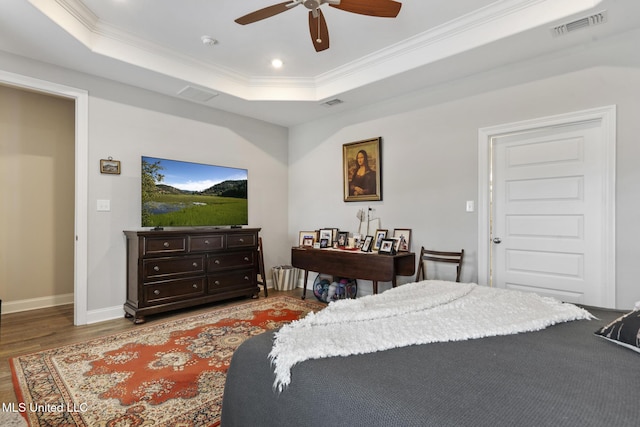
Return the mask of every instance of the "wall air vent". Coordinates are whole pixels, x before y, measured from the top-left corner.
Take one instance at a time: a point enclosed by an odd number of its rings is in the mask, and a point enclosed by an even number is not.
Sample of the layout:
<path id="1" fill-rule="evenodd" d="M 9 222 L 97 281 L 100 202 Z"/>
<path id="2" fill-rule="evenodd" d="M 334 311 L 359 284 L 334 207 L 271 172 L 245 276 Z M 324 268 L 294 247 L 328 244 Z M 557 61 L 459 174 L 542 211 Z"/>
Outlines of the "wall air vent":
<path id="1" fill-rule="evenodd" d="M 215 97 L 219 95 L 219 93 L 198 88 L 191 86 L 187 86 L 177 93 L 181 97 L 192 101 L 201 102 L 206 102 Z"/>
<path id="2" fill-rule="evenodd" d="M 323 105 L 327 107 L 331 107 L 342 103 L 345 102 L 340 99 L 336 98 L 334 99 L 332 99 L 324 102 L 320 105 Z"/>
<path id="3" fill-rule="evenodd" d="M 574 31 L 585 28 L 600 24 L 606 23 L 608 18 L 607 15 L 607 10 L 595 14 L 572 21 L 552 28 L 551 31 L 554 37 L 565 35 Z"/>

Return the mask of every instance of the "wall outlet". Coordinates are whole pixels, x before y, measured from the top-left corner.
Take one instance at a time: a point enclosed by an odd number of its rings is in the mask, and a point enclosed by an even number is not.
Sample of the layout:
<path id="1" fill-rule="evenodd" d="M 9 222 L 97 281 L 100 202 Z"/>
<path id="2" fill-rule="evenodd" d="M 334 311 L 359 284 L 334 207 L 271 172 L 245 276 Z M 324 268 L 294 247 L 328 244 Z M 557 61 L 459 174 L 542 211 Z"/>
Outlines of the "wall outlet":
<path id="1" fill-rule="evenodd" d="M 466 212 L 474 212 L 475 208 L 474 205 L 474 201 L 472 200 L 470 201 L 466 201 Z"/>

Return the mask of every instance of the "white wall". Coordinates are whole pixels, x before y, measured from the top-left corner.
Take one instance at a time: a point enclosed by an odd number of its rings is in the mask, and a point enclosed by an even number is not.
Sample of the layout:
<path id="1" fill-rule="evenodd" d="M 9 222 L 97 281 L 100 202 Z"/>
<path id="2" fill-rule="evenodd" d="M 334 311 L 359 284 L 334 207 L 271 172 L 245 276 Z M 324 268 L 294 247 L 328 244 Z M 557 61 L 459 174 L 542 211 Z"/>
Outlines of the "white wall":
<path id="1" fill-rule="evenodd" d="M 90 165 L 96 164 L 96 168 L 90 168 L 89 185 L 90 192 L 89 203 L 89 311 L 102 307 L 120 305 L 124 302 L 126 270 L 125 243 L 122 229 L 140 229 L 140 159 L 142 155 L 243 168 L 248 169 L 249 227 L 262 227 L 261 234 L 265 243 L 265 263 L 267 267 L 284 262 L 278 255 L 283 249 L 287 225 L 287 134 L 285 129 L 246 119 L 242 128 L 235 129 L 226 124 L 193 120 L 165 113 L 95 97 L 90 97 L 89 150 Z M 100 175 L 97 165 L 99 161 L 110 156 L 122 162 L 122 175 Z M 97 199 L 111 199 L 111 212 L 98 212 L 95 208 Z"/>
<path id="2" fill-rule="evenodd" d="M 370 205 L 382 219 L 382 228 L 411 228 L 413 232 L 412 250 L 418 250 L 422 246 L 447 250 L 465 249 L 464 281 L 477 281 L 477 212 L 465 213 L 465 200 L 478 200 L 478 128 L 615 104 L 618 108 L 617 125 L 617 276 L 616 306 L 623 309 L 631 308 L 640 298 L 640 288 L 637 284 L 637 244 L 640 233 L 638 214 L 640 207 L 640 169 L 637 165 L 640 160 L 640 59 L 636 51 L 640 36 L 637 32 L 614 40 L 603 41 L 552 57 L 541 58 L 452 83 L 446 87 L 429 88 L 357 111 L 343 112 L 336 116 L 295 127 L 290 132 L 290 165 L 289 170 L 290 204 L 289 238 L 294 243 L 300 230 L 334 227 L 355 232 L 357 227 L 356 211 Z M 383 202 L 348 203 L 342 202 L 342 144 L 378 136 L 383 137 Z M 361 292 L 372 292 L 366 283 Z"/>
<path id="3" fill-rule="evenodd" d="M 89 95 L 88 211 L 88 261 L 87 306 L 89 323 L 123 315 L 122 307 L 126 297 L 126 248 L 123 230 L 140 228 L 140 156 L 145 155 L 244 168 L 249 170 L 249 227 L 261 227 L 265 246 L 265 264 L 267 268 L 288 262 L 289 244 L 285 238 L 288 228 L 287 194 L 288 166 L 288 130 L 280 126 L 213 109 L 80 73 L 0 52 L 0 70 L 88 91 Z M 99 173 L 99 160 L 109 157 L 121 161 L 121 175 L 104 175 Z M 96 201 L 105 199 L 111 201 L 111 212 L 97 212 Z"/>

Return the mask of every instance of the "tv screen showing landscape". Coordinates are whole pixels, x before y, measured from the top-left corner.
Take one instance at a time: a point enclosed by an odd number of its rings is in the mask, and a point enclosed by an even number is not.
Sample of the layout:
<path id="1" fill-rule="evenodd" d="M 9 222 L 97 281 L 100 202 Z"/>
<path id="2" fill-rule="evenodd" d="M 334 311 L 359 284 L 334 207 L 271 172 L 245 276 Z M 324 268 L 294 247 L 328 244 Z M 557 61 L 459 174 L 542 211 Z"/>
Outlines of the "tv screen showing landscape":
<path id="1" fill-rule="evenodd" d="M 248 210 L 247 189 L 248 171 L 244 169 L 143 156 L 141 164 L 142 176 L 141 184 L 142 200 L 142 227 L 207 227 L 248 225 Z"/>

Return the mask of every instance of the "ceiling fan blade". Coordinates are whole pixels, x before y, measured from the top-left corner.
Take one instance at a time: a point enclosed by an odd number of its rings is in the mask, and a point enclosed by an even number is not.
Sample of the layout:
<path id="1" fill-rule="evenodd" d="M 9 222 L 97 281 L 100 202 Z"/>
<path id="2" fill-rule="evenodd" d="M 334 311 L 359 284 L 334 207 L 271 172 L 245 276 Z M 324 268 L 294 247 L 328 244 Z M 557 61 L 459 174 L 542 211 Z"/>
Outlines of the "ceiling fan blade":
<path id="1" fill-rule="evenodd" d="M 317 17 L 314 17 L 314 12 L 312 11 L 309 12 L 309 26 L 311 39 L 315 49 L 317 53 L 318 52 L 325 50 L 329 48 L 329 37 L 327 24 L 323 14 L 321 10 L 318 8 L 316 9 Z"/>
<path id="2" fill-rule="evenodd" d="M 400 11 L 402 3 L 391 0 L 341 0 L 340 4 L 335 5 L 333 4 L 328 4 L 332 7 L 353 13 L 379 17 L 396 17 Z"/>
<path id="3" fill-rule="evenodd" d="M 244 25 L 252 23 L 268 18 L 286 11 L 291 9 L 295 6 L 301 4 L 290 1 L 280 3 L 260 9 L 236 19 L 235 22 L 239 24 Z"/>

